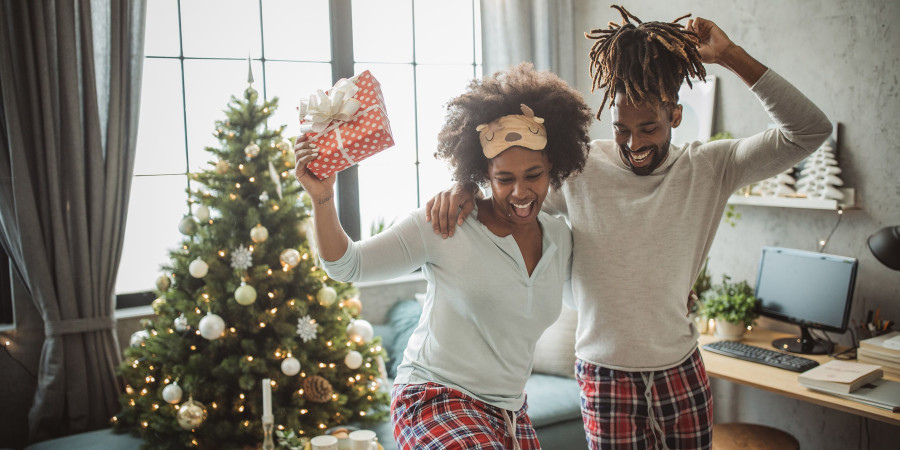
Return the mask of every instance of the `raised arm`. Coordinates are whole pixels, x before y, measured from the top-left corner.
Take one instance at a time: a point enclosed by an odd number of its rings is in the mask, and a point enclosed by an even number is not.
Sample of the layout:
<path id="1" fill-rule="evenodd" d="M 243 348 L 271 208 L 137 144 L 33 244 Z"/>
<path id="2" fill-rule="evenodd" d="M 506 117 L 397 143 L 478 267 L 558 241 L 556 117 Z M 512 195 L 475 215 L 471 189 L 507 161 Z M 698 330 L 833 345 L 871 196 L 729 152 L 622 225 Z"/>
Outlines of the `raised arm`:
<path id="1" fill-rule="evenodd" d="M 313 222 L 316 230 L 317 246 L 320 256 L 326 261 L 336 261 L 346 253 L 350 240 L 340 223 L 335 205 L 334 190 L 335 177 L 330 177 L 324 180 L 320 180 L 305 166 L 319 155 L 315 144 L 302 140 L 298 140 L 295 146 L 296 170 L 296 177 L 312 199 L 313 213 Z"/>

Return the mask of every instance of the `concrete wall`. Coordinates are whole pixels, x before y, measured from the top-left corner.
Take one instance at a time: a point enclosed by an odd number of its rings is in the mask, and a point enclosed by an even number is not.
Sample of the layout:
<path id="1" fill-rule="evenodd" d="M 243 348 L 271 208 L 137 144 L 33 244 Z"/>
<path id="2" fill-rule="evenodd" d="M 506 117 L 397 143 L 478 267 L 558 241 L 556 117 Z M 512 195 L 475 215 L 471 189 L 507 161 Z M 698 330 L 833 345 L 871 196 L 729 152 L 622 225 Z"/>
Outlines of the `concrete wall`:
<path id="1" fill-rule="evenodd" d="M 623 4 L 641 20 L 671 20 L 687 13 L 714 20 L 738 45 L 798 87 L 834 121 L 841 123 L 838 161 L 845 185 L 856 188 L 859 208 L 846 213 L 824 251 L 860 259 L 852 318 L 863 321 L 866 310 L 880 307 L 882 316 L 900 321 L 900 273 L 884 267 L 872 256 L 866 245 L 866 236 L 887 225 L 900 225 L 900 152 L 900 128 L 895 124 L 900 115 L 900 22 L 900 3 L 895 0 L 852 1 L 848 0 L 745 0 L 741 1 L 683 0 L 658 1 L 632 0 Z M 741 217 L 733 228 L 723 223 L 710 253 L 710 267 L 717 281 L 722 273 L 754 283 L 761 246 L 772 245 L 817 251 L 817 241 L 826 237 L 838 220 L 834 211 L 737 206 Z M 855 448 L 860 439 L 865 444 L 865 421 L 855 416 L 718 380 L 714 382 L 717 421 L 744 421 L 768 424 L 786 429 L 800 439 L 802 448 Z M 770 122 L 758 102 L 739 79 L 722 67 L 708 67 L 708 72 L 718 77 L 714 131 L 728 131 L 737 136 L 746 136 L 765 129 Z M 583 0 L 576 3 L 575 31 L 579 33 L 621 18 L 607 3 Z M 900 439 L 900 428 L 869 420 L 873 448 L 895 448 Z M 577 41 L 577 88 L 586 93 L 591 92 L 587 56 L 592 40 Z M 592 132 L 595 138 L 612 138 L 608 111 Z M 597 93 L 589 96 L 589 103 L 598 108 L 601 96 Z M 772 321 L 761 321 L 761 327 L 781 328 Z M 849 344 L 849 334 L 833 337 Z M 784 331 L 797 332 L 797 327 L 787 326 Z"/>

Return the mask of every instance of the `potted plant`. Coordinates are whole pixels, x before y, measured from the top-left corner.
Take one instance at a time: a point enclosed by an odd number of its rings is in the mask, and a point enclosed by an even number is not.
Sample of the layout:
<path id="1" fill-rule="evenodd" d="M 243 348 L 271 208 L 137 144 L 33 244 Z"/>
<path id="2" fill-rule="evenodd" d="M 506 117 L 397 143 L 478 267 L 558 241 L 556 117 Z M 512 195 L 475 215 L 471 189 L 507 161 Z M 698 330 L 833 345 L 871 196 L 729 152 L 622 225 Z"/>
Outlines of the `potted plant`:
<path id="1" fill-rule="evenodd" d="M 723 275 L 722 282 L 713 286 L 705 295 L 701 309 L 701 314 L 716 321 L 716 336 L 726 339 L 739 339 L 750 325 L 751 327 L 759 315 L 757 307 L 757 300 L 751 287 L 744 281 L 733 283 L 728 275 Z"/>

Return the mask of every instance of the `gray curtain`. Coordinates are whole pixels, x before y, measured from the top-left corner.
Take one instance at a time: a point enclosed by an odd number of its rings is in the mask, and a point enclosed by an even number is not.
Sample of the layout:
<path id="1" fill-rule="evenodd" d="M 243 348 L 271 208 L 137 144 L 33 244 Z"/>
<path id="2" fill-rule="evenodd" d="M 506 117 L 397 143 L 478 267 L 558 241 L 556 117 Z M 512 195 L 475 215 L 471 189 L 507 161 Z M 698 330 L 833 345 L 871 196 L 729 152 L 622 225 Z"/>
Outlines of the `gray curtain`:
<path id="1" fill-rule="evenodd" d="M 535 68 L 539 70 L 550 70 L 571 85 L 575 85 L 575 38 L 583 38 L 583 30 L 574 30 L 573 0 L 481 0 L 483 69 L 485 76 L 525 61 L 534 63 Z"/>
<path id="2" fill-rule="evenodd" d="M 29 413 L 29 441 L 35 441 L 109 426 L 109 419 L 118 411 L 117 395 L 122 385 L 114 370 L 121 358 L 114 330 L 114 286 L 122 249 L 133 166 L 140 99 L 145 13 L 145 1 L 59 0 L 24 1 L 0 0 L 0 171 L 0 238 L 43 320 L 44 336 L 34 400 Z"/>

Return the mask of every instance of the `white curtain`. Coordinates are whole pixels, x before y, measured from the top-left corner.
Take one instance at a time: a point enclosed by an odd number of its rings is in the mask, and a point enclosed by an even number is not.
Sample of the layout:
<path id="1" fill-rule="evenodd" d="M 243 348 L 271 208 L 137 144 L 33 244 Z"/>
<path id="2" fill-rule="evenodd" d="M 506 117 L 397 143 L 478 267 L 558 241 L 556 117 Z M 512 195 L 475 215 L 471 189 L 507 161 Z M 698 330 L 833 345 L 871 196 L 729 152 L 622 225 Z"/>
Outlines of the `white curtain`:
<path id="1" fill-rule="evenodd" d="M 483 64 L 483 75 L 489 75 L 522 62 L 532 62 L 537 70 L 550 70 L 571 85 L 575 84 L 575 38 L 583 38 L 583 32 L 574 29 L 573 0 L 481 0 L 481 9 Z"/>

